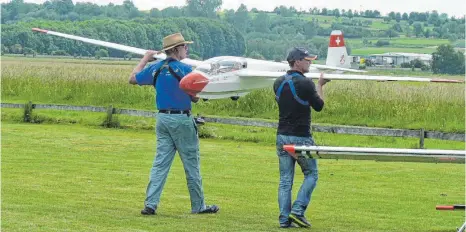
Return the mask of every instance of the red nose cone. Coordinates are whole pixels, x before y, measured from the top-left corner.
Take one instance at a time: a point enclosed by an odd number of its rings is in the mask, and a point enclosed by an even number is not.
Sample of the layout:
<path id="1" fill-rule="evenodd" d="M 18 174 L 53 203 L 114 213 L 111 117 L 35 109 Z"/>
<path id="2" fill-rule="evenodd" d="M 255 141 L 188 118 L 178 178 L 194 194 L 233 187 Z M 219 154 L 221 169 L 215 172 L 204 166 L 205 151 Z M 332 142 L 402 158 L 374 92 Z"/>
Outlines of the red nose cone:
<path id="1" fill-rule="evenodd" d="M 288 152 L 289 155 L 296 159 L 298 158 L 297 153 L 296 155 L 295 151 L 296 153 L 295 146 L 294 144 L 285 144 L 287 145 L 283 145 L 283 149 Z"/>
<path id="2" fill-rule="evenodd" d="M 286 144 L 288 145 L 283 145 L 283 149 L 288 152 L 291 153 L 295 153 L 295 145 L 293 144 Z"/>
<path id="3" fill-rule="evenodd" d="M 192 72 L 187 75 L 181 79 L 180 84 L 179 83 L 180 88 L 189 94 L 194 96 L 198 93 L 202 91 L 209 81 L 205 76 L 199 73 Z"/>

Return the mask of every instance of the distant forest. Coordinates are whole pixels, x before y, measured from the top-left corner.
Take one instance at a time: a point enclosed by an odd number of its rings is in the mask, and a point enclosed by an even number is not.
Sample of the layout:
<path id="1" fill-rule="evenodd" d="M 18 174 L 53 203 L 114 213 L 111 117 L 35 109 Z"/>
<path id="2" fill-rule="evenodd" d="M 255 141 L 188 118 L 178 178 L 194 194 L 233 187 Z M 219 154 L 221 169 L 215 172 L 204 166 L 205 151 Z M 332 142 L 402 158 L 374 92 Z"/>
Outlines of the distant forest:
<path id="1" fill-rule="evenodd" d="M 395 38 L 399 36 L 448 39 L 452 41 L 465 39 L 465 18 L 450 17 L 446 14 L 435 11 L 427 12 L 391 12 L 385 16 L 376 10 L 357 11 L 341 9 L 313 8 L 305 10 L 298 10 L 293 7 L 278 6 L 271 12 L 260 11 L 242 4 L 238 9 L 219 11 L 223 0 L 186 0 L 186 5 L 179 7 L 170 7 L 160 10 L 155 8 L 148 11 L 139 11 L 131 0 L 125 0 L 122 5 L 109 4 L 102 6 L 91 3 L 74 3 L 70 0 L 57 0 L 47 1 L 42 4 L 26 3 L 22 0 L 13 0 L 1 5 L 2 40 L 1 42 L 1 53 L 89 56 L 131 57 L 131 54 L 85 44 L 70 40 L 33 33 L 30 28 L 37 27 L 148 49 L 157 49 L 161 47 L 161 41 L 164 36 L 180 30 L 187 39 L 194 40 L 191 52 L 191 58 L 203 59 L 221 55 L 242 55 L 254 58 L 274 60 L 282 60 L 290 46 L 306 45 L 310 51 L 322 57 L 326 56 L 329 35 L 332 29 L 344 30 L 345 38 Z M 351 52 L 351 44 L 347 43 L 348 51 Z"/>

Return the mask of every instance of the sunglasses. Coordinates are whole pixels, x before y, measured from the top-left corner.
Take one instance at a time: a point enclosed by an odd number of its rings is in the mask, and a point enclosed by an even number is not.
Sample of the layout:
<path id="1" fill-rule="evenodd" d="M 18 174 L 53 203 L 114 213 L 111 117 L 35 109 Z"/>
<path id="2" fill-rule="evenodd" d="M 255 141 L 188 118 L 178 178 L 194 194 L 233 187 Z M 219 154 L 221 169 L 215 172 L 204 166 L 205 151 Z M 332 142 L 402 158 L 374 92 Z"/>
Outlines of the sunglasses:
<path id="1" fill-rule="evenodd" d="M 182 44 L 184 45 L 180 45 L 175 48 L 181 47 L 186 48 L 184 49 L 188 50 L 188 45 L 186 44 Z"/>

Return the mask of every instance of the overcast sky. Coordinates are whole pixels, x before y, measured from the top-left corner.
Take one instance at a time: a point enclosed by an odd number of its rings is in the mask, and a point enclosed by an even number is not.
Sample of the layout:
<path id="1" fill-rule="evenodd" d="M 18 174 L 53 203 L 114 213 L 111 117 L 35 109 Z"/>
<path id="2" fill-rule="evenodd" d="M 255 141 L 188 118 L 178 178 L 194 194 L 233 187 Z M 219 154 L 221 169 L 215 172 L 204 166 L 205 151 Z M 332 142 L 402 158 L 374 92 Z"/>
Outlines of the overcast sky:
<path id="1" fill-rule="evenodd" d="M 440 13 L 446 13 L 451 16 L 463 17 L 466 13 L 466 0 L 387 0 L 383 1 L 377 0 L 285 0 L 268 0 L 264 1 L 258 0 L 223 0 L 222 9 L 237 9 L 241 3 L 245 3 L 249 10 L 255 7 L 260 10 L 266 10 L 270 11 L 280 5 L 293 6 L 298 9 L 306 10 L 312 7 L 322 8 L 324 7 L 333 9 L 336 8 L 340 9 L 365 10 L 378 10 L 384 15 L 391 11 L 400 12 L 412 12 L 410 11 L 422 12 L 436 10 Z M 157 8 L 162 9 L 171 6 L 180 6 L 185 5 L 186 0 L 132 0 L 136 7 L 141 10 L 148 10 L 152 8 Z M 102 5 L 106 5 L 111 2 L 118 5 L 122 4 L 123 0 L 73 0 L 74 3 L 79 2 L 90 2 Z M 26 2 L 42 3 L 46 0 L 23 0 Z M 0 0 L 2 3 L 12 1 L 10 0 Z"/>

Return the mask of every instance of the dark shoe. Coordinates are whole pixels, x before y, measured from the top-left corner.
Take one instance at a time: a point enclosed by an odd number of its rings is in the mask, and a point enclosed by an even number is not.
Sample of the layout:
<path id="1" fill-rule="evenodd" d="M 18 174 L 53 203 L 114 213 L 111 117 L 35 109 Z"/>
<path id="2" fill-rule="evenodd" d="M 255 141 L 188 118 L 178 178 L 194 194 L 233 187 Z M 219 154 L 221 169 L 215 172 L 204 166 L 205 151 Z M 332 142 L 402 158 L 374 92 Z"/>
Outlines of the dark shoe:
<path id="1" fill-rule="evenodd" d="M 288 223 L 290 224 L 280 224 L 280 228 L 286 229 L 293 228 L 299 228 L 299 226 L 297 226 L 293 223 Z"/>
<path id="2" fill-rule="evenodd" d="M 300 226 L 301 227 L 311 227 L 311 225 L 306 219 L 304 216 L 300 216 L 292 213 L 289 216 L 289 217 L 292 221 L 293 222 Z"/>
<path id="3" fill-rule="evenodd" d="M 205 206 L 207 207 L 203 210 L 197 213 L 201 214 L 212 213 L 216 213 L 218 212 L 220 208 L 219 207 L 215 205 L 210 205 L 212 206 Z"/>
<path id="4" fill-rule="evenodd" d="M 142 211 L 141 209 L 141 214 L 146 215 L 155 215 L 155 210 L 151 208 L 147 207 L 145 207 Z"/>

